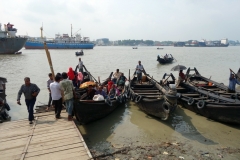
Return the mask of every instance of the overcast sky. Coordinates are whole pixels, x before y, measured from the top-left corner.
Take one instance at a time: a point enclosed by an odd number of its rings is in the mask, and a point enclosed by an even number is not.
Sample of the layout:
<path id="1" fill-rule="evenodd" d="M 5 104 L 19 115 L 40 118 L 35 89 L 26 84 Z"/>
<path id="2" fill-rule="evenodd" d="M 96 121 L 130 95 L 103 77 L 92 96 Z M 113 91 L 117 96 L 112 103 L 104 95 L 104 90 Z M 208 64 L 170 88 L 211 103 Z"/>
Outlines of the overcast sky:
<path id="1" fill-rule="evenodd" d="M 171 40 L 176 41 L 193 39 L 198 40 L 204 39 L 211 40 L 218 40 L 223 38 L 227 38 L 231 40 L 240 40 L 240 0 L 18 0 L 8 1 L 0 0 L 0 23 L 5 24 L 9 22 L 15 25 L 18 30 L 18 35 L 26 35 L 35 37 L 40 36 L 40 28 L 43 22 L 44 36 L 52 39 L 56 33 L 66 33 L 71 34 L 71 23 L 73 27 L 73 33 L 77 32 L 86 37 L 90 37 L 90 40 L 95 40 L 99 38 L 108 38 L 111 40 L 136 39 L 165 41 L 163 40 Z"/>

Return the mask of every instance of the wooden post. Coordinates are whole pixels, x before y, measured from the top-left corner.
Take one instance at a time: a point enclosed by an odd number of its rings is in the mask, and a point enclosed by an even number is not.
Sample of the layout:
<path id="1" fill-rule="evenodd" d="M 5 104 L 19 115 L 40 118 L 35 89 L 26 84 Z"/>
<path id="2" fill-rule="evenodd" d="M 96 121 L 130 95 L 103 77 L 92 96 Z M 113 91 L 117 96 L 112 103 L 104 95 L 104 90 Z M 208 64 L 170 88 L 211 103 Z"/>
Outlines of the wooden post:
<path id="1" fill-rule="evenodd" d="M 100 85 L 100 77 L 98 75 L 98 82 Z"/>
<path id="2" fill-rule="evenodd" d="M 130 80 L 130 68 L 129 70 L 129 82 Z"/>
<path id="3" fill-rule="evenodd" d="M 53 68 L 50 54 L 47 47 L 46 42 L 44 42 L 44 49 L 45 49 L 48 60 L 50 68 L 52 74 L 54 79 L 55 79 L 55 76 Z"/>

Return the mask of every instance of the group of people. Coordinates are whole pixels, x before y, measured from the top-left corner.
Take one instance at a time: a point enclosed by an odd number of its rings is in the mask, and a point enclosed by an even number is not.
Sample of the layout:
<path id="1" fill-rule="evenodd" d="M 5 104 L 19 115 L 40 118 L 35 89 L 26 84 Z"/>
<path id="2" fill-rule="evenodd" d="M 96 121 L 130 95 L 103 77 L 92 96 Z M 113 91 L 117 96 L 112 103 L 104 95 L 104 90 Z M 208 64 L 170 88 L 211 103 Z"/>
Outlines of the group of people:
<path id="1" fill-rule="evenodd" d="M 63 102 L 64 102 L 66 106 L 66 110 L 68 114 L 68 120 L 72 122 L 73 100 L 76 96 L 74 88 L 72 81 L 72 80 L 67 79 L 69 78 L 67 73 L 63 72 L 62 74 L 58 73 L 56 75 L 53 81 L 53 76 L 50 72 L 49 76 L 49 80 L 47 81 L 47 85 L 49 92 L 49 100 L 48 107 L 50 107 L 52 100 L 52 105 L 54 106 L 55 110 L 55 118 L 57 119 L 61 118 L 60 114 L 63 106 Z M 27 109 L 29 114 L 28 119 L 30 124 L 32 124 L 34 119 L 33 113 L 33 109 L 36 101 L 36 98 L 40 91 L 39 87 L 35 84 L 31 83 L 29 77 L 25 77 L 24 80 L 25 83 L 22 85 L 18 93 L 17 99 L 17 103 L 21 106 L 20 99 L 22 94 L 24 94 L 25 98 L 25 102 L 27 106 Z"/>
<path id="2" fill-rule="evenodd" d="M 88 100 L 92 100 L 95 95 L 99 95 L 103 96 L 104 100 L 106 98 L 113 98 L 119 95 L 120 95 L 121 90 L 127 80 L 127 79 L 124 75 L 124 73 L 119 72 L 119 69 L 116 69 L 116 72 L 112 75 L 112 79 L 110 78 L 107 79 L 107 84 L 105 85 L 101 85 L 99 86 L 97 85 L 94 87 L 91 85 L 88 86 L 87 97 Z"/>

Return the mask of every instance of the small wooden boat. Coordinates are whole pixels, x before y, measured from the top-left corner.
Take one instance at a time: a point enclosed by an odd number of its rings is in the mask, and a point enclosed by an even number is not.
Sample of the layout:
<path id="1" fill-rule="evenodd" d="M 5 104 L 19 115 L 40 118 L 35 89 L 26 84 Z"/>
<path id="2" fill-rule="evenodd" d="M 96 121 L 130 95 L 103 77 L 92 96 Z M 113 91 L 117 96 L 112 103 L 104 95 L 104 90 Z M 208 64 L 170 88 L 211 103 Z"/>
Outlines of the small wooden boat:
<path id="1" fill-rule="evenodd" d="M 161 64 L 165 64 L 172 63 L 174 59 L 172 55 L 170 53 L 171 57 L 165 58 L 161 58 L 158 54 L 157 58 L 157 61 Z"/>
<path id="2" fill-rule="evenodd" d="M 165 49 L 163 48 L 159 48 L 159 47 L 156 49 Z"/>
<path id="3" fill-rule="evenodd" d="M 74 102 L 74 113 L 78 121 L 82 124 L 86 124 L 90 122 L 95 121 L 104 117 L 111 113 L 117 107 L 122 103 L 124 103 L 126 100 L 125 92 L 125 88 L 126 87 L 122 88 L 121 93 L 119 96 L 111 99 L 105 99 L 100 101 L 88 100 L 86 99 L 86 95 L 87 89 L 83 90 L 80 90 L 76 91 L 76 92 L 79 98 Z M 103 82 L 103 84 L 107 84 L 107 80 Z M 113 73 L 111 73 L 109 77 L 111 77 Z M 98 82 L 96 81 L 95 81 L 96 83 Z"/>
<path id="4" fill-rule="evenodd" d="M 22 54 L 22 52 L 15 52 L 15 54 Z"/>
<path id="5" fill-rule="evenodd" d="M 78 52 L 75 52 L 76 57 L 77 56 L 84 55 L 84 52 L 82 51 Z"/>
<path id="6" fill-rule="evenodd" d="M 130 82 L 130 85 L 128 91 L 128 96 L 132 101 L 136 102 L 140 109 L 144 111 L 144 112 L 148 114 L 162 119 L 163 120 L 167 120 L 169 116 L 169 114 L 173 113 L 177 106 L 177 101 L 178 95 L 177 97 L 177 92 L 171 89 L 167 86 L 161 86 L 156 80 L 152 78 L 148 75 L 144 75 L 146 76 L 143 76 L 143 83 L 141 84 L 138 83 L 137 78 L 136 76 L 133 76 Z"/>
<path id="7" fill-rule="evenodd" d="M 136 47 L 132 47 L 132 49 L 139 49 Z"/>
<path id="8" fill-rule="evenodd" d="M 192 69 L 189 68 L 186 75 L 188 78 L 186 82 L 181 83 L 177 88 L 178 93 L 181 93 L 181 96 L 180 100 L 184 107 L 190 110 L 210 119 L 226 123 L 233 123 L 240 124 L 240 96 L 239 92 L 237 93 L 227 93 L 227 86 L 204 77 L 200 75 L 196 68 Z M 189 72 L 191 71 L 195 71 L 195 74 L 190 75 Z"/>

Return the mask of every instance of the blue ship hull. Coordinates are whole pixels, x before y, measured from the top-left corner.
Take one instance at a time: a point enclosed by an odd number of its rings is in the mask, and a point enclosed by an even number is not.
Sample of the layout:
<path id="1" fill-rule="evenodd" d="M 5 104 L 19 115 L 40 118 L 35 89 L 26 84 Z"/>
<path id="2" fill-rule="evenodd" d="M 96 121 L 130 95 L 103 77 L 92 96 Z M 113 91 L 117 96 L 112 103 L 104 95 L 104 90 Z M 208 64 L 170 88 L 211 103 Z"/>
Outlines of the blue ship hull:
<path id="1" fill-rule="evenodd" d="M 46 43 L 49 50 L 50 49 L 93 49 L 94 45 L 94 43 L 86 43 L 82 42 L 84 43 Z M 25 44 L 25 49 L 44 49 L 44 44 L 41 42 L 35 42 L 27 41 Z"/>

